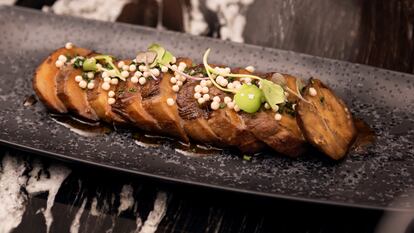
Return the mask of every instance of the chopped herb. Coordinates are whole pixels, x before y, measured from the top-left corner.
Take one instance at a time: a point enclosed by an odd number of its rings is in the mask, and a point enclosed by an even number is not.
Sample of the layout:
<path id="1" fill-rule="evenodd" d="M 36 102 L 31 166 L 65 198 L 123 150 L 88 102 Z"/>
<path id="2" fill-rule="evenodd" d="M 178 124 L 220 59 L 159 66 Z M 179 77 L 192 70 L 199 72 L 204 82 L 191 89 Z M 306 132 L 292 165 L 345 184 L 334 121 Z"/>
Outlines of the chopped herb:
<path id="1" fill-rule="evenodd" d="M 321 97 L 320 98 L 320 102 L 323 104 L 325 101 L 325 97 L 323 96 Z"/>
<path id="2" fill-rule="evenodd" d="M 219 108 L 222 109 L 226 107 L 226 104 L 224 103 L 220 103 Z"/>
<path id="3" fill-rule="evenodd" d="M 136 92 L 137 91 L 135 87 L 131 87 L 131 89 L 130 87 L 128 91 L 131 92 Z"/>
<path id="4" fill-rule="evenodd" d="M 281 114 L 285 113 L 290 115 L 292 116 L 296 116 L 296 112 L 293 106 L 295 105 L 295 104 L 291 102 L 287 102 L 281 105 L 280 106 L 278 112 Z"/>
<path id="5" fill-rule="evenodd" d="M 247 155 L 243 155 L 243 160 L 247 161 L 251 161 L 252 157 L 252 156 Z"/>
<path id="6" fill-rule="evenodd" d="M 73 66 L 75 68 L 81 68 L 83 65 L 84 59 L 78 57 L 78 58 L 75 59 Z"/>
<path id="7" fill-rule="evenodd" d="M 125 89 L 123 88 L 121 88 L 117 90 L 118 94 L 121 95 L 125 92 Z"/>

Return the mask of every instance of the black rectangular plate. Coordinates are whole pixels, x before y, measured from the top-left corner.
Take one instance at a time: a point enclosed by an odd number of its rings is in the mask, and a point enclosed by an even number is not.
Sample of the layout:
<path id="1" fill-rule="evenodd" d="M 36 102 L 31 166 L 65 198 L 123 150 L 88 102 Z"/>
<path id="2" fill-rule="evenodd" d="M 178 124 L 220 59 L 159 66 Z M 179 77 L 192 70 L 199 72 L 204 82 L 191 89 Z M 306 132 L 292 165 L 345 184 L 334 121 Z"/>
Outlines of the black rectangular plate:
<path id="1" fill-rule="evenodd" d="M 87 163 L 163 179 L 273 197 L 373 208 L 405 209 L 413 207 L 411 190 L 414 186 L 414 128 L 414 76 L 406 74 L 291 52 L 240 44 L 122 24 L 116 24 L 54 15 L 24 9 L 2 6 L 0 10 L 0 92 L 0 143 L 51 156 Z M 364 120 L 376 131 L 377 139 L 368 149 L 361 152 L 353 152 L 342 162 L 334 163 L 310 154 L 295 160 L 268 153 L 254 159 L 250 162 L 243 161 L 235 152 L 224 152 L 202 158 L 196 158 L 185 156 L 176 151 L 172 143 L 166 142 L 157 147 L 143 148 L 135 144 L 130 132 L 113 132 L 108 135 L 91 138 L 83 137 L 54 122 L 41 103 L 25 108 L 22 103 L 27 95 L 33 94 L 31 80 L 36 67 L 50 52 L 63 45 L 67 40 L 80 46 L 123 57 L 133 57 L 137 51 L 143 50 L 152 42 L 159 42 L 178 56 L 187 56 L 199 60 L 207 47 L 212 48 L 211 62 L 236 66 L 254 65 L 258 70 L 286 72 L 303 78 L 318 77 L 327 83 L 341 97 L 345 100 L 356 117 Z"/>

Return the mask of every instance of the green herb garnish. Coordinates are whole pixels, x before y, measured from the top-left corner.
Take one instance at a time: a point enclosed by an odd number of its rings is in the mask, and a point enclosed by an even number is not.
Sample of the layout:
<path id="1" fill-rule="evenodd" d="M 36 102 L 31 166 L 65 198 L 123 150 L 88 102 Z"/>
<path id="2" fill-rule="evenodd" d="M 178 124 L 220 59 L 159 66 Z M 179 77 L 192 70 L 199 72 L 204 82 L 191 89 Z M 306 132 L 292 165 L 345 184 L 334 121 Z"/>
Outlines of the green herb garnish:
<path id="1" fill-rule="evenodd" d="M 74 68 L 81 68 L 83 64 L 84 60 L 83 58 L 77 57 L 74 62 L 73 65 Z"/>
<path id="2" fill-rule="evenodd" d="M 247 161 L 251 161 L 252 157 L 252 156 L 247 155 L 243 155 L 243 160 Z"/>

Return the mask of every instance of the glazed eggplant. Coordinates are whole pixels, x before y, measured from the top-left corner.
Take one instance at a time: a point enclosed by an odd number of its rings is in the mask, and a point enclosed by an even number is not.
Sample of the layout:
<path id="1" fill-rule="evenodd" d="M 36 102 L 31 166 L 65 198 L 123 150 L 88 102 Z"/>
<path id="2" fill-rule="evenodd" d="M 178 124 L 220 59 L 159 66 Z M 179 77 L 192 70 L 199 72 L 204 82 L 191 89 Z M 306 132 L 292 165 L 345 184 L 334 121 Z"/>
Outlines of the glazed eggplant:
<path id="1" fill-rule="evenodd" d="M 194 64 L 190 58 L 175 59 L 172 54 L 158 45 L 153 45 L 145 52 L 140 52 L 134 60 L 117 60 L 112 56 L 95 54 L 89 50 L 75 47 L 71 49 L 59 49 L 50 55 L 38 68 L 33 83 L 35 91 L 44 104 L 53 111 L 61 113 L 69 112 L 90 121 L 103 121 L 109 123 L 128 124 L 145 131 L 174 137 L 185 143 L 192 141 L 220 147 L 236 148 L 245 153 L 257 153 L 268 148 L 291 157 L 296 157 L 304 153 L 311 144 L 336 161 L 344 157 L 351 145 L 356 133 L 351 114 L 343 102 L 319 80 L 312 79 L 305 88 L 301 80 L 291 75 L 275 73 L 262 74 L 256 73 L 251 69 L 233 69 L 207 65 L 208 50 L 201 65 Z"/>
<path id="2" fill-rule="evenodd" d="M 348 151 L 357 134 L 354 124 L 353 117 L 343 101 L 336 96 L 330 89 L 319 80 L 311 78 L 304 91 L 304 99 L 308 101 L 299 101 L 297 109 L 298 115 L 297 119 L 300 127 L 307 141 L 323 152 L 331 158 L 335 160 L 342 159 Z"/>

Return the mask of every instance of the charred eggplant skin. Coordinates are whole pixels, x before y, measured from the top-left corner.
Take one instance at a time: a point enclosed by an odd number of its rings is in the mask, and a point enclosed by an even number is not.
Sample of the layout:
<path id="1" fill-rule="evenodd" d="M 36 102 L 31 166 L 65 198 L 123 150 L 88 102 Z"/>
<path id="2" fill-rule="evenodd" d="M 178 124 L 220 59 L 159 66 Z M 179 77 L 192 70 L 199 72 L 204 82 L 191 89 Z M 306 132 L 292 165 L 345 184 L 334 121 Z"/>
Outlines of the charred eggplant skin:
<path id="1" fill-rule="evenodd" d="M 297 111 L 297 121 L 307 141 L 328 156 L 334 160 L 339 160 L 345 157 L 355 138 L 357 133 L 354 124 L 353 118 L 348 108 L 342 100 L 334 94 L 332 90 L 325 85 L 320 80 L 311 78 L 304 90 L 303 96 L 309 103 L 302 100 L 298 102 Z"/>

